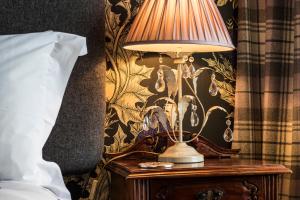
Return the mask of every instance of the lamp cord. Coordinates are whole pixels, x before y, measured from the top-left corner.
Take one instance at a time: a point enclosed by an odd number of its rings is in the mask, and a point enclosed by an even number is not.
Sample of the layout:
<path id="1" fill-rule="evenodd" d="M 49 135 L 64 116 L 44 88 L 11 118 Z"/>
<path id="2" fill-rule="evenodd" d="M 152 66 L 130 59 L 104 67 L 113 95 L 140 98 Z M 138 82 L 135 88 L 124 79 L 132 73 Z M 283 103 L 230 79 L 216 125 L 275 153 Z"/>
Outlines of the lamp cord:
<path id="1" fill-rule="evenodd" d="M 117 156 L 111 159 L 106 162 L 107 161 L 103 160 L 104 164 L 103 168 L 104 168 L 110 163 L 115 160 L 126 157 L 133 154 L 138 153 L 144 153 L 154 155 L 159 155 L 159 153 L 152 152 L 148 151 L 131 151 L 133 152 L 129 152 L 122 155 Z"/>

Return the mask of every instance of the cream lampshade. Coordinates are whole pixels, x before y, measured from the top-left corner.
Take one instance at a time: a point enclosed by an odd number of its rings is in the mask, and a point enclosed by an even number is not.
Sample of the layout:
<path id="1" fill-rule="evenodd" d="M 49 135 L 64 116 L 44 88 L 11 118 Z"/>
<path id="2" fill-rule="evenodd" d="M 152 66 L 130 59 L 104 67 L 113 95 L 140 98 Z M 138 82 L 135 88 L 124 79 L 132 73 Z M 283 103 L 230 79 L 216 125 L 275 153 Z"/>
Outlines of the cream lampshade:
<path id="1" fill-rule="evenodd" d="M 184 110 L 182 106 L 185 100 L 182 89 L 182 79 L 186 78 L 183 74 L 191 69 L 186 68 L 187 55 L 194 52 L 211 52 L 228 51 L 234 49 L 230 36 L 219 12 L 213 0 L 145 0 L 136 17 L 131 27 L 125 42 L 124 48 L 129 50 L 155 52 L 172 53 L 176 53 L 176 59 L 174 59 L 174 64 L 177 64 L 177 80 L 178 114 L 179 122 L 178 126 L 179 134 L 178 138 L 172 138 L 168 132 L 170 139 L 176 143 L 167 149 L 164 153 L 159 155 L 159 161 L 166 161 L 178 163 L 195 163 L 204 161 L 204 156 L 183 141 L 183 126 Z M 197 135 L 199 136 L 207 120 L 203 120 L 202 127 Z"/>
<path id="2" fill-rule="evenodd" d="M 145 0 L 136 17 L 131 27 L 125 42 L 124 48 L 130 50 L 156 52 L 176 52 L 179 48 L 181 52 L 213 52 L 233 50 L 235 48 L 232 43 L 231 39 L 223 20 L 213 0 Z"/>

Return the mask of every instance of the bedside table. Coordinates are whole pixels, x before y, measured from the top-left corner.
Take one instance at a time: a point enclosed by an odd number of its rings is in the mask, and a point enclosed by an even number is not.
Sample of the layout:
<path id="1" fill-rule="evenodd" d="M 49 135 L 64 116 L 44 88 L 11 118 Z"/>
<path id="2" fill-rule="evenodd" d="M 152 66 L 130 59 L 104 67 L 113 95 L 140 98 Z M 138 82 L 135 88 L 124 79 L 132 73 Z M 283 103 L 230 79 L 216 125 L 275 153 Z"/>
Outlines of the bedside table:
<path id="1" fill-rule="evenodd" d="M 291 173 L 290 170 L 282 165 L 253 160 L 243 160 L 235 158 L 226 158 L 224 159 L 206 159 L 204 163 L 196 164 L 177 164 L 171 169 L 142 169 L 138 167 L 138 162 L 144 162 L 144 160 L 131 159 L 114 161 L 106 167 L 111 173 L 111 199 L 116 200 L 206 200 L 277 200 L 277 186 L 278 176 L 285 173 Z"/>

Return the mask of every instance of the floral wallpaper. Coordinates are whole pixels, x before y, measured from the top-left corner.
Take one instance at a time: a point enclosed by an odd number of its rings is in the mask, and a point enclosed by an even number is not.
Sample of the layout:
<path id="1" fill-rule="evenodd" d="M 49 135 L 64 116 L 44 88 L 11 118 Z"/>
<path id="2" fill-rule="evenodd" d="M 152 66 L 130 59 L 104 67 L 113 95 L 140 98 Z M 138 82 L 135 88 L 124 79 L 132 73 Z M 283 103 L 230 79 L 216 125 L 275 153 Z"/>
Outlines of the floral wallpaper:
<path id="1" fill-rule="evenodd" d="M 144 116 L 140 113 L 145 113 L 150 106 L 157 105 L 158 100 L 168 96 L 168 91 L 157 88 L 155 86 L 159 77 L 159 60 L 163 59 L 163 64 L 172 68 L 169 72 L 174 74 L 176 67 L 172 66 L 171 60 L 168 56 L 155 53 L 140 53 L 126 50 L 122 48 L 124 41 L 136 14 L 143 0 L 106 0 L 105 13 L 106 19 L 106 56 L 107 60 L 106 83 L 106 94 L 107 110 L 105 132 L 105 147 L 107 152 L 120 152 L 132 145 L 136 138 L 147 135 L 161 130 L 155 129 L 148 131 L 143 130 L 143 126 Z M 196 79 L 192 80 L 197 87 L 196 90 L 197 95 L 203 103 L 204 109 L 206 111 L 215 106 L 222 107 L 227 112 L 215 111 L 211 114 L 203 131 L 201 134 L 221 146 L 229 148 L 231 144 L 223 139 L 223 134 L 228 126 L 226 122 L 228 118 L 232 122 L 234 99 L 235 75 L 235 52 L 231 53 L 225 53 L 193 54 L 194 60 L 193 65 L 195 69 L 201 70 Z M 237 0 L 217 0 L 216 3 L 219 8 L 222 15 L 234 42 L 236 39 L 236 14 Z M 185 125 L 184 130 L 191 132 L 198 132 L 199 127 L 194 127 L 190 125 Z M 197 109 L 195 114 L 201 122 L 201 109 Z M 190 117 L 185 117 L 184 124 L 190 124 Z M 190 108 L 185 116 L 192 116 L 193 112 Z M 188 86 L 184 85 L 184 93 L 189 93 Z M 165 110 L 171 105 L 166 102 L 163 106 Z M 168 88 L 172 87 L 169 83 Z"/>
<path id="2" fill-rule="evenodd" d="M 124 41 L 136 14 L 144 0 L 105 0 L 106 44 L 106 49 L 105 47 L 107 68 L 106 73 L 106 101 L 107 107 L 105 123 L 105 150 L 108 152 L 119 152 L 124 150 L 134 143 L 135 139 L 138 139 L 147 135 L 156 133 L 161 130 L 156 127 L 148 129 L 143 128 L 145 120 L 143 113 L 155 105 L 162 105 L 165 111 L 172 110 L 171 102 L 177 99 L 165 101 L 170 95 L 168 93 L 172 92 L 172 86 L 166 81 L 167 89 L 163 89 L 159 83 L 162 78 L 160 64 L 167 66 L 163 73 L 168 74 L 175 75 L 176 67 L 172 65 L 171 58 L 165 55 L 161 55 L 156 53 L 141 53 L 129 51 L 122 48 Z M 198 97 L 203 104 L 203 108 L 205 112 L 212 111 L 201 134 L 216 144 L 226 148 L 231 148 L 231 141 L 225 141 L 224 134 L 229 126 L 233 131 L 233 118 L 235 85 L 236 51 L 227 53 L 217 53 L 193 54 L 194 61 L 188 64 L 193 66 L 196 75 L 186 83 L 183 84 L 183 93 L 191 95 L 188 85 L 195 88 Z M 103 169 L 103 164 L 100 164 L 95 171 L 85 175 L 65 178 L 66 183 L 72 194 L 72 198 L 84 200 L 90 199 L 99 200 L 104 200 L 109 199 L 109 173 Z M 237 37 L 237 0 L 215 0 L 216 3 L 226 24 L 234 44 L 236 45 Z M 201 108 L 195 109 L 192 105 L 187 108 L 184 120 L 184 130 L 191 132 L 197 132 L 200 126 L 191 126 L 196 120 L 203 121 Z"/>

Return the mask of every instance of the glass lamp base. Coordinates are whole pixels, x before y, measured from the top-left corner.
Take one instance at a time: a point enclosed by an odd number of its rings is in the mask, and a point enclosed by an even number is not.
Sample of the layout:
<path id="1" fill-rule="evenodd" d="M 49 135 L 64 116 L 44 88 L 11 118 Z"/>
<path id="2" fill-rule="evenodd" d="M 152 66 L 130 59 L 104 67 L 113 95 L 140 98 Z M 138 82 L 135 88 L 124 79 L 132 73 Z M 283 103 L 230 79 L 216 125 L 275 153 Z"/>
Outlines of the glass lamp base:
<path id="1" fill-rule="evenodd" d="M 180 142 L 170 147 L 163 153 L 159 155 L 158 160 L 158 161 L 163 162 L 183 163 L 195 163 L 204 162 L 204 156 L 196 151 L 194 148 L 188 145 L 184 142 Z"/>

